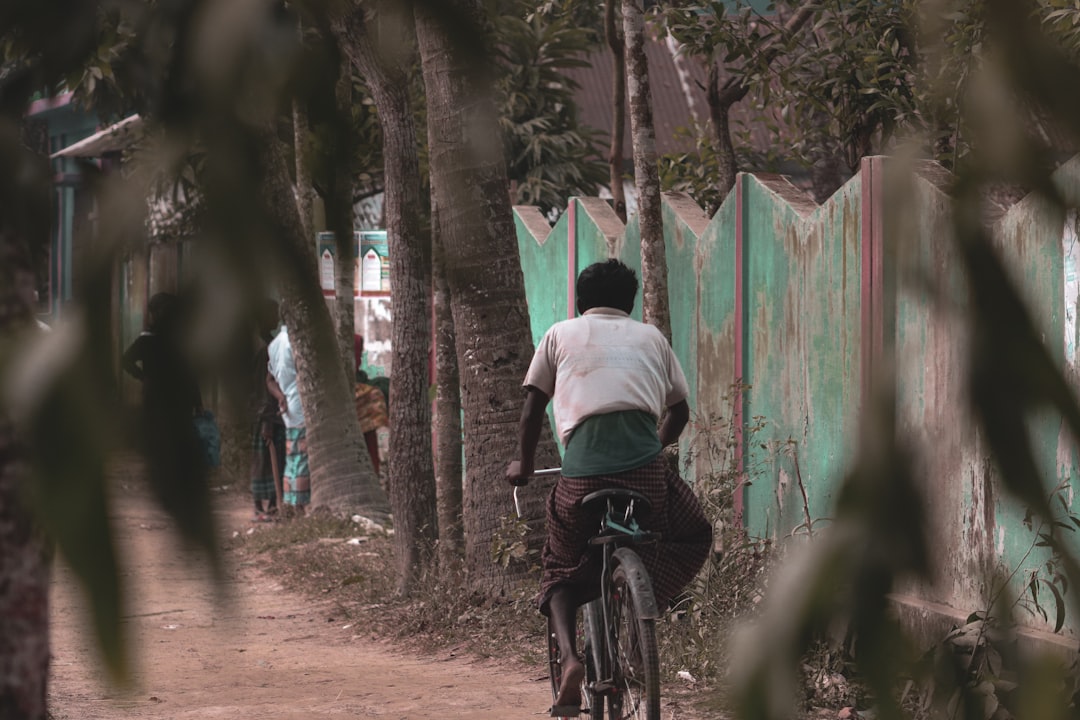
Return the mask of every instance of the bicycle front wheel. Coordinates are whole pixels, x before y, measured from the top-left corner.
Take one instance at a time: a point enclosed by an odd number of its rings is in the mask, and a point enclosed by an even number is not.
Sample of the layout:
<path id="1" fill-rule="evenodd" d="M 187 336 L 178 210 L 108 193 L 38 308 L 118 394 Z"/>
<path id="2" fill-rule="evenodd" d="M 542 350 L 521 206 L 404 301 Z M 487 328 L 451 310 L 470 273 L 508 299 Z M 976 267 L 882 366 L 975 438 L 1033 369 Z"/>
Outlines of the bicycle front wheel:
<path id="1" fill-rule="evenodd" d="M 655 630 L 656 604 L 648 574 L 636 553 L 622 549 L 616 553 L 612 579 L 612 609 L 615 634 L 613 679 L 615 687 L 609 702 L 609 713 L 612 720 L 660 720 L 660 689 L 658 649 Z"/>

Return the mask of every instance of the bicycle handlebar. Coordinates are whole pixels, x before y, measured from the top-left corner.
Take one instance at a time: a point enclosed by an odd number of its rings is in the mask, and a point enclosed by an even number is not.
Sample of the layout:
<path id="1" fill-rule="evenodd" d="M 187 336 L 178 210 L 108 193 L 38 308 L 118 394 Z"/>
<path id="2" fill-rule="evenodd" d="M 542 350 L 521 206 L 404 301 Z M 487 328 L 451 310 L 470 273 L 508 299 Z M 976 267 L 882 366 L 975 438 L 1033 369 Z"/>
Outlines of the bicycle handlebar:
<path id="1" fill-rule="evenodd" d="M 558 476 L 561 472 L 561 467 L 553 468 L 535 470 L 530 477 L 541 477 Z M 522 517 L 518 492 L 520 486 L 514 486 L 513 491 L 513 499 L 516 515 L 519 519 Z"/>

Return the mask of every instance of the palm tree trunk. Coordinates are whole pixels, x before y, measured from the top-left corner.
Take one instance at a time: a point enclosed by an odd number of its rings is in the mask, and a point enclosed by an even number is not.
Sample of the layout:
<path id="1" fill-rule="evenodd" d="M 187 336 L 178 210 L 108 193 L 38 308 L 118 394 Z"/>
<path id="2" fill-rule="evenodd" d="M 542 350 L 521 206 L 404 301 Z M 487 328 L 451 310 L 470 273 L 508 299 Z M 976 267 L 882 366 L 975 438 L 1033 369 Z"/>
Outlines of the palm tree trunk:
<path id="1" fill-rule="evenodd" d="M 460 378 L 455 348 L 455 336 L 449 287 L 446 278 L 444 252 L 437 234 L 437 207 L 432 203 L 434 298 L 436 373 L 435 425 L 436 449 L 436 485 L 439 528 L 439 564 L 444 573 L 460 563 L 464 540 L 462 517 L 463 484 Z"/>
<path id="2" fill-rule="evenodd" d="M 49 566 L 45 543 L 36 529 L 24 502 L 27 477 L 27 454 L 6 411 L 0 408 L 0 640 L 0 718 L 42 720 L 46 719 L 46 688 L 50 655 L 49 632 Z M 17 290 L 26 257 L 15 257 L 22 254 L 9 231 L 0 230 L 0 336 L 6 337 L 32 324 L 31 311 Z"/>
<path id="3" fill-rule="evenodd" d="M 384 518 L 390 507 L 373 471 L 352 401 L 352 383 L 345 375 L 329 311 L 322 297 L 313 247 L 305 235 L 294 198 L 283 145 L 268 127 L 261 138 L 264 184 L 262 191 L 273 226 L 282 234 L 280 242 L 286 263 L 282 281 L 282 315 L 288 328 L 295 355 L 306 425 L 312 487 L 312 507 L 326 506 L 337 512 L 364 512 L 375 518 Z"/>
<path id="4" fill-rule="evenodd" d="M 301 98 L 294 97 L 292 103 L 294 150 L 297 206 L 306 236 L 311 237 L 313 230 L 313 185 L 311 175 L 308 140 L 309 128 L 307 109 Z M 304 33 L 302 22 L 298 19 L 298 34 L 302 45 Z"/>
<path id="5" fill-rule="evenodd" d="M 307 147 L 308 124 L 306 112 L 300 105 L 300 101 L 294 97 L 293 104 L 294 152 L 296 172 L 296 191 L 298 211 L 306 236 L 311 237 L 313 230 L 313 191 Z"/>
<path id="6" fill-rule="evenodd" d="M 613 208 L 623 223 L 627 220 L 625 193 L 623 184 L 624 166 L 623 148 L 625 137 L 626 68 L 624 52 L 624 40 L 618 21 L 618 0 L 605 0 L 605 9 L 604 24 L 606 41 L 611 52 L 613 65 L 611 102 L 612 112 L 611 140 L 608 157 L 610 187 L 613 200 Z"/>
<path id="7" fill-rule="evenodd" d="M 670 343 L 671 329 L 667 282 L 666 252 L 663 231 L 655 133 L 645 45 L 644 18 L 640 0 L 623 0 L 623 11 L 628 90 L 630 105 L 635 177 L 635 182 L 638 194 L 638 210 L 641 244 L 642 302 L 643 320 L 658 327 Z"/>
<path id="8" fill-rule="evenodd" d="M 334 157 L 329 160 L 332 169 L 328 213 L 335 238 L 335 295 L 333 316 L 338 347 L 350 386 L 355 378 L 356 362 L 354 346 L 355 320 L 356 245 L 354 238 L 353 184 L 352 175 L 352 81 L 351 66 L 348 58 L 343 58 L 339 70 L 339 77 L 335 86 Z"/>
<path id="9" fill-rule="evenodd" d="M 429 153 L 438 221 L 438 233 L 445 249 L 447 283 L 451 293 L 464 418 L 466 567 L 472 589 L 492 597 L 504 595 L 527 576 L 527 566 L 501 566 L 492 561 L 491 544 L 502 518 L 512 511 L 511 488 L 501 481 L 508 461 L 517 454 L 517 431 L 522 399 L 520 385 L 533 353 L 523 279 L 510 204 L 510 195 L 495 108 L 490 95 L 490 85 L 479 73 L 481 57 L 476 48 L 488 47 L 485 18 L 478 0 L 447 0 L 441 12 L 456 14 L 454 38 L 425 5 L 416 10 L 417 31 L 428 104 L 429 136 L 433 138 Z M 542 483 L 535 483 L 526 494 L 526 516 L 536 530 L 530 544 L 537 549 L 542 539 Z M 558 460 L 549 434 L 543 441 L 538 461 L 544 465 Z"/>
<path id="10" fill-rule="evenodd" d="M 391 263 L 390 276 L 394 307 L 392 338 L 394 372 L 391 377 L 390 425 L 392 430 L 387 483 L 394 515 L 400 574 L 399 592 L 410 595 L 433 565 L 437 537 L 435 480 L 432 453 L 430 401 L 428 395 L 427 365 L 430 330 L 428 303 L 430 252 L 421 232 L 417 209 L 421 204 L 421 186 L 417 145 L 417 132 L 410 100 L 407 68 L 412 65 L 411 52 L 392 59 L 378 55 L 361 7 L 355 6 L 337 30 L 344 50 L 364 77 L 373 97 L 382 128 L 385 182 L 385 211 Z M 384 1 L 377 6 L 383 43 L 392 43 L 395 48 L 412 47 L 414 34 L 411 13 Z"/>

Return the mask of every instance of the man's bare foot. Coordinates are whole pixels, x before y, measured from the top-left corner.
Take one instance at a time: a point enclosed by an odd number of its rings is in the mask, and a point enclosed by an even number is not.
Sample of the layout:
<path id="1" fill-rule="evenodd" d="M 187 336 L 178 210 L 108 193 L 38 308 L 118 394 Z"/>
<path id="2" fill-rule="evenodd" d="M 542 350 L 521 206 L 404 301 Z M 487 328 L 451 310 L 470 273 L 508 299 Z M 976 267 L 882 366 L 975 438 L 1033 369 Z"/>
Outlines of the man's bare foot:
<path id="1" fill-rule="evenodd" d="M 564 706 L 580 707 L 582 701 L 581 692 L 581 684 L 585 676 L 585 668 L 583 664 L 578 658 L 572 656 L 562 660 L 562 678 L 559 691 L 554 703 L 555 706 L 566 707 Z"/>

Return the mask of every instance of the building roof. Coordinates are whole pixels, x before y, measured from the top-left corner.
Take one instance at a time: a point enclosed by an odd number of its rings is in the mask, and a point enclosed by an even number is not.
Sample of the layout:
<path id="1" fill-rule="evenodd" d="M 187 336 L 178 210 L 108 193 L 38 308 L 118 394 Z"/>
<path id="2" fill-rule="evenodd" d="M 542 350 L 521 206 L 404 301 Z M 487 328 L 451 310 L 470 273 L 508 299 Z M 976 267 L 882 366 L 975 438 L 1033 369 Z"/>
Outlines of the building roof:
<path id="1" fill-rule="evenodd" d="M 52 159 L 68 157 L 82 157 L 87 158 L 100 157 L 108 153 L 121 151 L 129 147 L 139 140 L 143 134 L 143 122 L 140 116 L 136 114 L 128 117 L 51 155 Z"/>
<path id="2" fill-rule="evenodd" d="M 706 96 L 706 70 L 697 58 L 680 54 L 677 47 L 665 38 L 647 38 L 645 45 L 653 103 L 653 112 L 658 155 L 692 150 L 694 146 L 692 134 L 677 132 L 681 129 L 692 130 L 696 122 L 703 125 L 709 121 L 709 111 Z M 564 74 L 580 86 L 574 93 L 580 122 L 598 131 L 606 148 L 609 144 L 612 115 L 611 96 L 613 65 L 610 50 L 605 46 L 585 56 L 587 66 L 564 69 Z M 757 150 L 766 150 L 773 141 L 772 135 L 762 122 L 752 122 L 750 115 L 751 97 L 732 106 L 730 117 L 733 130 L 740 127 L 750 127 L 752 143 Z M 623 153 L 624 158 L 632 157 L 629 111 L 628 105 Z M 726 78 L 722 68 L 720 78 L 721 85 Z"/>
<path id="3" fill-rule="evenodd" d="M 682 59 L 679 64 L 687 71 L 682 79 L 670 50 L 664 41 L 650 39 L 645 43 L 650 85 L 653 98 L 653 111 L 658 154 L 664 154 L 691 149 L 693 143 L 686 137 L 676 137 L 676 129 L 693 127 L 695 112 L 702 123 L 708 118 L 708 112 L 704 90 L 705 74 L 699 64 L 690 58 Z M 603 47 L 585 56 L 587 66 L 565 69 L 564 74 L 580 86 L 574 93 L 580 122 L 596 130 L 602 135 L 604 145 L 609 144 L 612 113 L 611 104 L 613 64 L 610 50 Z M 627 104 L 624 157 L 632 157 L 629 108 Z"/>

